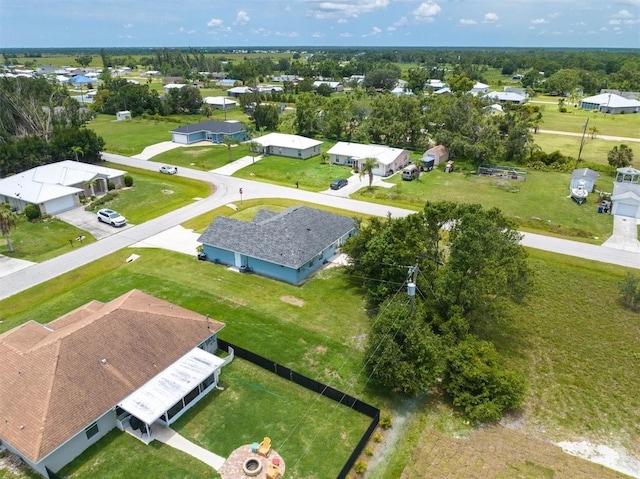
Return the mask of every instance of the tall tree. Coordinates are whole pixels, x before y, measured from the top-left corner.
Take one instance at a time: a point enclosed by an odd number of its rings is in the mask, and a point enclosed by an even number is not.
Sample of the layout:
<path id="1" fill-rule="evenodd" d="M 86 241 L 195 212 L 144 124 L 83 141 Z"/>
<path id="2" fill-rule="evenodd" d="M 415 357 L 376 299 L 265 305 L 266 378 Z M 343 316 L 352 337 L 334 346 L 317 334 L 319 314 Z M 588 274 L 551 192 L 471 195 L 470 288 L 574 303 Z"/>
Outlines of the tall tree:
<path id="1" fill-rule="evenodd" d="M 226 146 L 228 151 L 228 161 L 231 162 L 233 161 L 232 154 L 232 146 L 237 145 L 238 141 L 232 137 L 230 136 L 225 136 L 223 140 L 223 142 Z"/>
<path id="2" fill-rule="evenodd" d="M 13 253 L 14 249 L 9 235 L 10 231 L 15 228 L 17 219 L 16 213 L 12 211 L 9 205 L 5 203 L 0 203 L 0 231 L 6 239 L 8 250 L 9 253 Z"/>

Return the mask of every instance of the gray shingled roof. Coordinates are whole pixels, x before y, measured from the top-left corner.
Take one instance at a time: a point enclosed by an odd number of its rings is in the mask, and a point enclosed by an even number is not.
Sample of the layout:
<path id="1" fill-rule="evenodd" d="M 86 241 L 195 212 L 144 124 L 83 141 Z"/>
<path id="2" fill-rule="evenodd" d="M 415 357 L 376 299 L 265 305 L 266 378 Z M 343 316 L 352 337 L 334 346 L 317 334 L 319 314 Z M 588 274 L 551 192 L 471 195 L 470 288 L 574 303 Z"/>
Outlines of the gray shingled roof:
<path id="1" fill-rule="evenodd" d="M 213 133 L 236 134 L 246 129 L 241 122 L 233 121 L 219 121 L 209 120 L 203 122 L 182 126 L 170 131 L 181 133 L 192 133 L 201 131 L 205 131 Z"/>
<path id="2" fill-rule="evenodd" d="M 328 246 L 356 227 L 355 219 L 340 215 L 304 206 L 295 206 L 276 214 L 262 209 L 250 223 L 220 216 L 215 218 L 204 233 L 197 239 L 201 243 L 224 249 L 296 269 L 304 265 Z"/>

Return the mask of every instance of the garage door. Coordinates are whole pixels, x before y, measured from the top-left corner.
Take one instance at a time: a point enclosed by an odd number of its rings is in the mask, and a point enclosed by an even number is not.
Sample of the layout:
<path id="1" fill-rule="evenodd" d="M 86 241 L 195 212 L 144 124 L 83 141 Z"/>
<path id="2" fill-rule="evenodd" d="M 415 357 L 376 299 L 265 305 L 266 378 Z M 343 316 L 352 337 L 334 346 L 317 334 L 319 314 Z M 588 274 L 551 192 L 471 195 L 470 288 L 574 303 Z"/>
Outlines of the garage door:
<path id="1" fill-rule="evenodd" d="M 617 215 L 624 216 L 635 217 L 638 209 L 638 205 L 634 204 L 622 203 L 618 203 L 615 214 Z"/>
<path id="2" fill-rule="evenodd" d="M 63 197 L 48 201 L 45 204 L 45 209 L 47 214 L 52 215 L 65 211 L 74 207 L 75 206 L 74 199 L 74 195 L 69 195 Z"/>

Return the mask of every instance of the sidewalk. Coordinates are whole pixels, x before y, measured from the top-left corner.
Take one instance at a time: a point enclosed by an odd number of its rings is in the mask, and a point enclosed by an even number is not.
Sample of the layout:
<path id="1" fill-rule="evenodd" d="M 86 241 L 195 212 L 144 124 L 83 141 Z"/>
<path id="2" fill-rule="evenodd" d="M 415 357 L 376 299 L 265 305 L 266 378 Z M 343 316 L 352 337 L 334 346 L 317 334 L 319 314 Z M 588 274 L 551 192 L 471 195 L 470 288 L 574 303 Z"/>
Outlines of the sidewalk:
<path id="1" fill-rule="evenodd" d="M 2 255 L 0 255 L 0 277 L 7 276 L 15 272 L 26 268 L 36 264 L 32 262 L 24 260 L 12 258 Z"/>
<path id="2" fill-rule="evenodd" d="M 246 156 L 234 161 L 219 168 L 210 171 L 216 173 L 227 176 L 231 176 L 237 171 L 249 165 L 262 159 L 264 157 L 261 155 L 257 155 L 255 158 L 251 156 Z"/>
<path id="3" fill-rule="evenodd" d="M 217 471 L 221 469 L 226 459 L 195 444 L 185 438 L 170 428 L 158 423 L 154 423 L 152 427 L 152 438 L 188 454 L 204 463 L 209 465 Z"/>

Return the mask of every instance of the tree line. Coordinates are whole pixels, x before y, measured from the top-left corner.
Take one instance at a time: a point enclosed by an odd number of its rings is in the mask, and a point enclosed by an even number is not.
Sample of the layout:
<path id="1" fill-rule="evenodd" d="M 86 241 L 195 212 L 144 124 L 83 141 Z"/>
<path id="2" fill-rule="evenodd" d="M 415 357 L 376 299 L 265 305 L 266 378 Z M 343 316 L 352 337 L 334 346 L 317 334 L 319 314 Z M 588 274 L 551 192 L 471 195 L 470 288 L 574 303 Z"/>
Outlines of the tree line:
<path id="1" fill-rule="evenodd" d="M 82 106 L 68 94 L 66 87 L 55 85 L 42 78 L 10 78 L 2 77 L 0 81 L 0 177 L 52 162 L 69 159 L 93 163 L 101 161 L 100 152 L 104 146 L 104 141 L 91 130 L 84 127 L 85 123 L 92 117 L 92 112 Z"/>

